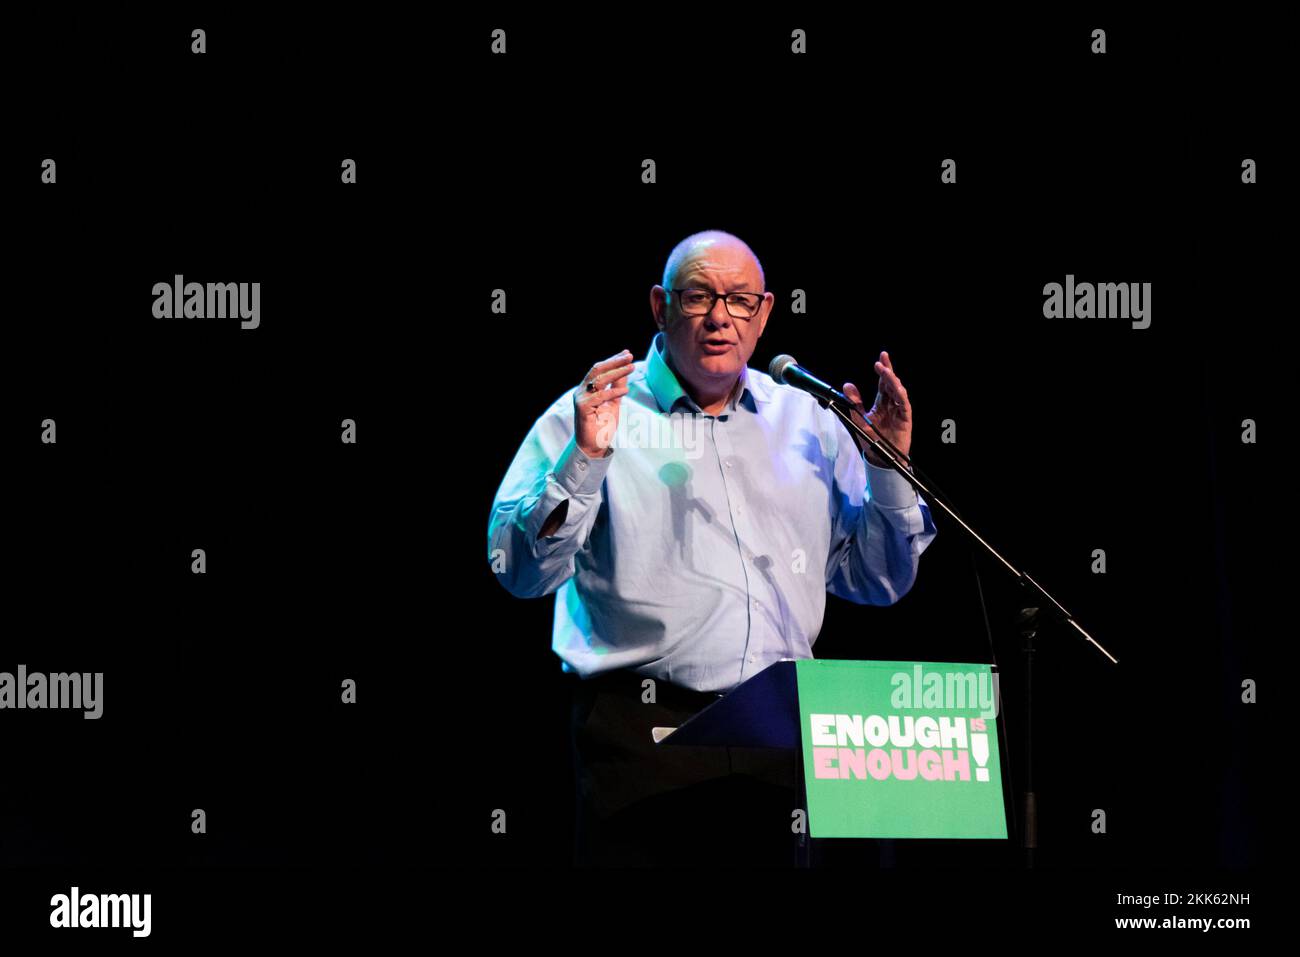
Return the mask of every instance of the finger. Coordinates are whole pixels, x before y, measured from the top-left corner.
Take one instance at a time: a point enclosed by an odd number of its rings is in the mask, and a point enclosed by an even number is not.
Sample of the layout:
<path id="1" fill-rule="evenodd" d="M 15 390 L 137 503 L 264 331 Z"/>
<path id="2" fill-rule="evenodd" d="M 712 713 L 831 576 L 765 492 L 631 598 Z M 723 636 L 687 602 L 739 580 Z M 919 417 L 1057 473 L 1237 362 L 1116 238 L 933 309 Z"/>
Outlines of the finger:
<path id="1" fill-rule="evenodd" d="M 876 363 L 877 371 L 881 374 L 882 384 L 887 384 L 888 392 L 896 407 L 906 412 L 910 407 L 907 391 L 893 368 L 891 360 L 886 350 L 881 352 L 882 360 Z"/>
<path id="2" fill-rule="evenodd" d="M 892 398 L 897 400 L 901 403 L 906 400 L 906 391 L 897 375 L 892 370 L 878 361 L 876 365 L 876 370 L 880 377 L 880 388 Z"/>
<path id="3" fill-rule="evenodd" d="M 595 407 L 612 398 L 627 394 L 630 387 L 626 382 L 622 382 L 605 389 L 598 389 L 593 392 L 582 392 L 579 399 L 579 404 L 588 407 Z"/>
<path id="4" fill-rule="evenodd" d="M 862 406 L 862 398 L 860 392 L 855 384 L 851 382 L 845 382 L 842 390 L 855 405 Z"/>
<path id="5" fill-rule="evenodd" d="M 634 369 L 633 363 L 629 362 L 625 365 L 614 367 L 588 377 L 584 382 L 589 381 L 594 382 L 598 390 L 630 374 Z"/>
<path id="6" fill-rule="evenodd" d="M 587 411 L 599 408 L 610 401 L 620 398 L 628 393 L 629 388 L 625 383 L 606 389 L 599 389 L 594 392 L 584 394 L 579 400 L 580 406 Z"/>
<path id="7" fill-rule="evenodd" d="M 610 365 L 608 361 L 596 364 L 584 379 L 580 387 L 585 392 L 597 391 L 613 381 L 635 370 L 630 356 L 625 359 L 613 361 L 624 363 L 620 364 Z M 595 389 L 589 388 L 588 383 L 594 383 Z"/>
<path id="8" fill-rule="evenodd" d="M 590 378 L 595 375 L 632 361 L 632 355 L 630 351 L 625 349 L 618 354 L 596 364 L 590 369 L 586 378 Z"/>

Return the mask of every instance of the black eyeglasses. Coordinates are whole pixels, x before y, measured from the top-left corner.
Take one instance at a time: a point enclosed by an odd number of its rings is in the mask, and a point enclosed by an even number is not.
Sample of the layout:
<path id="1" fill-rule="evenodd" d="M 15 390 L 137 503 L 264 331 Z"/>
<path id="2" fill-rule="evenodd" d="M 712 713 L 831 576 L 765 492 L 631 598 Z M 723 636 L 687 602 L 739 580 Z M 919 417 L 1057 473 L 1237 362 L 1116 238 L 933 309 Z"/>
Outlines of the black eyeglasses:
<path id="1" fill-rule="evenodd" d="M 710 314 L 718 298 L 723 299 L 728 313 L 735 318 L 753 318 L 757 313 L 765 297 L 765 293 L 746 293 L 742 292 L 716 293 L 711 290 L 693 287 L 670 290 L 678 296 L 679 307 L 684 314 L 693 315 Z"/>

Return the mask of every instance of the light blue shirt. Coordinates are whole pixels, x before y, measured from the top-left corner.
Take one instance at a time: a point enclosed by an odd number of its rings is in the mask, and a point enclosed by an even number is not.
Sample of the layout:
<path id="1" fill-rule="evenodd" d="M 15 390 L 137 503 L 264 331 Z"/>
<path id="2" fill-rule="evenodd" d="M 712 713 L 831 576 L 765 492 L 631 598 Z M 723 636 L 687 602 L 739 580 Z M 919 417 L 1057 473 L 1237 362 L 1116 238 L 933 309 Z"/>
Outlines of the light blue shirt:
<path id="1" fill-rule="evenodd" d="M 928 505 L 899 474 L 868 463 L 840 420 L 810 396 L 749 367 L 741 372 L 742 388 L 720 415 L 708 415 L 687 395 L 662 355 L 662 332 L 630 374 L 610 455 L 592 460 L 576 446 L 572 391 L 562 394 L 531 427 L 497 491 L 488 527 L 489 560 L 500 583 L 518 598 L 556 594 L 552 647 L 567 670 L 585 677 L 617 667 L 699 691 L 724 693 L 781 658 L 807 659 L 822 626 L 827 591 L 857 604 L 888 605 L 903 597 L 915 580 L 921 554 L 937 534 Z M 536 537 L 549 515 L 566 498 L 569 506 L 563 524 L 548 537 Z"/>

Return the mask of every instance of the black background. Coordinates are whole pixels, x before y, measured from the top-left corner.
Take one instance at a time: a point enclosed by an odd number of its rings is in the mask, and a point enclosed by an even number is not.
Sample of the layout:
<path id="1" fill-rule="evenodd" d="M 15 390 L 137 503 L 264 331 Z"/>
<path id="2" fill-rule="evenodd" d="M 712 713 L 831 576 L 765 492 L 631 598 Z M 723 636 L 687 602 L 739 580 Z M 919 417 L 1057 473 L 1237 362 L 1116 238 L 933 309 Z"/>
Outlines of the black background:
<path id="1" fill-rule="evenodd" d="M 751 366 L 787 351 L 827 379 L 873 387 L 872 361 L 887 348 L 913 400 L 915 458 L 995 545 L 1026 568 L 1121 659 L 1117 669 L 1064 629 L 1043 634 L 1036 678 L 1041 862 L 1058 879 L 1085 880 L 1088 895 L 1050 905 L 1103 927 L 1139 871 L 1173 868 L 1153 889 L 1181 889 L 1192 872 L 1248 888 L 1259 859 L 1259 718 L 1239 701 L 1241 680 L 1266 675 L 1276 519 L 1263 451 L 1280 437 L 1283 236 L 1277 32 L 1193 23 L 1142 25 L 1099 14 L 1057 20 L 730 13 L 661 9 L 633 21 L 493 13 L 474 19 L 301 15 L 278 23 L 190 14 L 66 18 L 13 28 L 4 194 L 9 241 L 3 375 L 9 504 L 5 556 L 8 608 L 0 671 L 104 671 L 104 716 L 7 710 L 1 719 L 0 860 L 20 890 L 6 923 L 47 927 L 48 896 L 68 888 L 154 890 L 155 935 L 212 925 L 210 905 L 189 889 L 244 890 L 243 904 L 272 921 L 287 887 L 365 887 L 410 868 L 469 869 L 474 896 L 508 907 L 515 868 L 568 867 L 572 801 L 560 664 L 549 648 L 553 599 L 516 601 L 493 581 L 484 546 L 492 496 L 530 423 L 597 360 L 626 347 L 643 359 L 654 330 L 648 296 L 674 243 L 695 230 L 720 227 L 744 238 L 761 258 L 777 305 Z M 829 600 L 818 657 L 983 661 L 991 654 L 969 547 L 943 518 L 913 591 L 888 609 Z M 262 282 L 261 323 L 152 319 L 153 282 Z M 1152 283 L 1152 322 L 1043 319 L 1042 286 L 1075 280 Z M 978 564 L 1006 697 L 1012 772 L 1020 774 L 1016 590 L 983 558 Z M 1016 869 L 1012 845 L 921 841 L 900 848 L 901 881 L 954 865 Z M 606 298 L 594 314 L 568 307 L 572 284 L 596 279 Z M 809 30 L 809 55 L 788 54 L 792 28 Z M 508 29 L 508 56 L 488 54 L 493 27 Z M 787 313 L 792 288 L 808 291 L 808 315 Z M 1108 53 L 1089 53 L 1092 27 L 1108 29 Z M 358 185 L 338 182 L 344 156 L 358 161 Z M 38 182 L 44 157 L 58 160 L 58 185 Z M 357 420 L 358 445 L 338 442 L 342 418 Z M 192 27 L 207 29 L 207 55 L 189 53 Z M 207 549 L 207 575 L 190 574 L 191 548 Z M 58 445 L 38 441 L 43 418 L 58 420 Z M 1241 419 L 1259 423 L 1259 445 L 1240 443 Z M 1245 156 L 1259 163 L 1258 185 L 1239 182 Z M 342 679 L 358 681 L 358 704 L 339 703 Z M 508 291 L 508 315 L 490 313 L 492 289 Z M 938 182 L 945 157 L 957 159 L 957 185 Z M 189 832 L 194 807 L 207 810 L 208 834 Z M 656 159 L 658 183 L 639 181 L 643 158 Z M 1106 549 L 1107 574 L 1091 574 L 1092 549 Z M 1107 834 L 1090 832 L 1093 808 L 1106 810 Z M 942 420 L 956 420 L 958 442 L 941 444 Z M 489 829 L 496 808 L 508 812 L 507 835 Z M 395 879 L 416 897 L 428 876 Z"/>

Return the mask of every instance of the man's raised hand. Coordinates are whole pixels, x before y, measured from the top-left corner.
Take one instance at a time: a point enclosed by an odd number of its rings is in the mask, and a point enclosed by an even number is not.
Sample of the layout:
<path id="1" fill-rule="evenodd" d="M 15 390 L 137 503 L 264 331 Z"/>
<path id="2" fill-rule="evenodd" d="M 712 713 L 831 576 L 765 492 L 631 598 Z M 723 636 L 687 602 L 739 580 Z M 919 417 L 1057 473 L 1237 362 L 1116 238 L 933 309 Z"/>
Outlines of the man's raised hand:
<path id="1" fill-rule="evenodd" d="M 633 369 L 633 359 L 630 350 L 624 351 L 594 365 L 573 393 L 576 443 L 589 458 L 600 458 L 608 454 L 617 428 L 621 398 L 629 391 L 625 378 Z"/>

